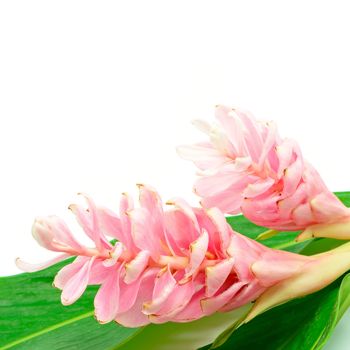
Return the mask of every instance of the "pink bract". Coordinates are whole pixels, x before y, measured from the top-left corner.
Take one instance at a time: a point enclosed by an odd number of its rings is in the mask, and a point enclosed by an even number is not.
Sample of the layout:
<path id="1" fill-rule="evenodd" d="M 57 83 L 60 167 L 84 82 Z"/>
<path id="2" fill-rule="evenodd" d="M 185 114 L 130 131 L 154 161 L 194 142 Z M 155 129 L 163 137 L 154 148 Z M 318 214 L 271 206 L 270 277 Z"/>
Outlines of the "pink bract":
<path id="1" fill-rule="evenodd" d="M 167 203 L 168 207 L 164 210 L 161 200 L 155 190 L 149 187 L 140 185 L 140 206 L 135 208 L 131 199 L 126 195 L 122 195 L 119 216 L 106 208 L 96 207 L 92 200 L 87 197 L 88 209 L 75 205 L 70 206 L 82 228 L 94 244 L 93 248 L 89 248 L 79 243 L 62 220 L 56 217 L 37 218 L 33 226 L 33 234 L 38 243 L 47 249 L 62 253 L 58 257 L 44 264 L 33 265 L 17 260 L 18 266 L 27 271 L 39 270 L 69 256 L 77 256 L 75 260 L 61 269 L 55 278 L 54 285 L 62 291 L 62 304 L 67 305 L 76 301 L 90 284 L 101 285 L 94 300 L 96 319 L 103 324 L 113 320 L 127 327 L 136 327 L 151 323 L 161 323 L 169 321 L 184 322 L 194 320 L 218 311 L 228 311 L 255 300 L 270 287 L 294 275 L 314 258 L 270 249 L 234 231 L 227 223 L 223 214 L 216 208 L 207 209 L 193 208 L 181 199 L 176 198 Z M 113 245 L 108 241 L 113 237 L 118 241 Z"/>
<path id="2" fill-rule="evenodd" d="M 298 145 L 294 140 L 281 138 L 278 134 L 275 123 L 258 121 L 248 112 L 243 111 L 223 106 L 217 106 L 215 113 L 218 124 L 210 125 L 203 121 L 195 121 L 195 125 L 208 136 L 208 141 L 189 146 L 178 146 L 178 153 L 185 159 L 192 160 L 199 169 L 199 177 L 194 186 L 195 192 L 202 198 L 201 203 L 206 208 L 217 207 L 225 213 L 232 214 L 237 214 L 241 212 L 249 219 L 259 225 L 277 230 L 285 231 L 306 230 L 302 236 L 306 238 L 313 236 L 330 236 L 340 238 L 350 238 L 350 209 L 346 208 L 340 201 L 326 186 L 318 173 L 303 157 Z"/>

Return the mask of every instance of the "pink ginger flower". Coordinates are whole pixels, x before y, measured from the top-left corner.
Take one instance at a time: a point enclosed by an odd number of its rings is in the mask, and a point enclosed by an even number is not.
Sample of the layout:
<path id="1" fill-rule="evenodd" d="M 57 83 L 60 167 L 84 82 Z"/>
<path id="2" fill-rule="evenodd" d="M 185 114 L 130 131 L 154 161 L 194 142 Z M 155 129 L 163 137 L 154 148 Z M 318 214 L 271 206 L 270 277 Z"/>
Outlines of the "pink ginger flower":
<path id="1" fill-rule="evenodd" d="M 178 152 L 182 158 L 193 161 L 199 169 L 199 177 L 194 186 L 194 191 L 202 198 L 201 203 L 206 208 L 217 207 L 225 213 L 230 214 L 237 214 L 241 212 L 250 220 L 258 225 L 275 230 L 288 231 L 305 230 L 299 237 L 300 240 L 314 236 L 350 239 L 350 209 L 344 206 L 340 201 L 326 186 L 318 173 L 303 157 L 297 143 L 290 139 L 283 139 L 279 136 L 274 122 L 257 121 L 250 113 L 223 106 L 217 106 L 215 115 L 218 123 L 212 126 L 203 121 L 195 121 L 194 124 L 209 137 L 208 141 L 189 146 L 178 146 Z"/>
<path id="2" fill-rule="evenodd" d="M 61 253 L 58 257 L 44 264 L 32 265 L 17 259 L 18 266 L 25 271 L 39 270 L 69 256 L 77 256 L 75 260 L 61 269 L 54 279 L 54 285 L 62 291 L 62 304 L 68 305 L 76 301 L 90 284 L 100 285 L 94 301 L 96 319 L 103 324 L 113 320 L 127 327 L 137 327 L 151 323 L 161 323 L 169 321 L 184 322 L 194 320 L 218 311 L 228 311 L 255 300 L 270 288 L 301 273 L 308 270 L 308 266 L 317 266 L 317 258 L 304 256 L 268 248 L 232 230 L 219 209 L 191 208 L 183 199 L 172 199 L 165 211 L 158 195 L 152 188 L 140 185 L 140 207 L 134 208 L 132 200 L 124 194 L 121 199 L 119 216 L 106 208 L 96 207 L 92 200 L 87 197 L 88 209 L 73 204 L 70 207 L 84 231 L 94 244 L 93 248 L 85 247 L 76 240 L 69 229 L 62 220 L 56 217 L 39 218 L 35 220 L 33 227 L 33 235 L 40 245 L 49 250 Z M 118 240 L 115 245 L 111 245 L 107 236 Z M 312 287 L 297 290 L 307 292 Z"/>

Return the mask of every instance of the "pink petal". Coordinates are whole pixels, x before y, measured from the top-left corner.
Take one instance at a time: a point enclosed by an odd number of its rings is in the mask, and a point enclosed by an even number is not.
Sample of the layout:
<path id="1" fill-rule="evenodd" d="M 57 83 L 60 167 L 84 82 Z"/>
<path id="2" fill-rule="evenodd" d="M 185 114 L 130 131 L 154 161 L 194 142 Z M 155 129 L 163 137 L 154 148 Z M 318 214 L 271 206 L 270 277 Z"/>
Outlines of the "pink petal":
<path id="1" fill-rule="evenodd" d="M 175 288 L 177 282 L 170 271 L 169 266 L 165 270 L 161 271 L 158 275 L 156 279 L 151 302 L 144 303 L 143 308 L 143 312 L 148 315 L 150 314 L 157 313 L 166 301 L 169 296 Z"/>
<path id="2" fill-rule="evenodd" d="M 284 139 L 281 144 L 279 144 L 276 148 L 276 153 L 279 160 L 278 173 L 278 178 L 280 178 L 285 170 L 290 164 L 292 160 L 293 152 L 294 149 L 298 147 L 294 140 L 288 139 Z"/>
<path id="3" fill-rule="evenodd" d="M 149 216 L 149 220 L 150 230 L 153 236 L 159 241 L 164 242 L 164 222 L 163 207 L 161 199 L 157 192 L 153 188 L 148 185 L 139 185 L 139 194 L 140 206 L 147 211 Z"/>
<path id="4" fill-rule="evenodd" d="M 54 258 L 42 263 L 34 264 L 29 263 L 25 262 L 19 258 L 17 258 L 15 262 L 17 267 L 23 271 L 28 272 L 33 272 L 42 270 L 59 262 L 66 259 L 67 258 L 71 256 L 68 254 L 60 254 Z"/>
<path id="5" fill-rule="evenodd" d="M 59 249 L 54 245 L 53 246 L 53 241 L 55 237 L 50 225 L 47 222 L 53 217 L 50 217 L 46 218 L 36 218 L 33 224 L 32 229 L 32 235 L 39 245 L 49 250 L 56 251 L 62 251 Z"/>
<path id="6" fill-rule="evenodd" d="M 127 284 L 133 283 L 141 275 L 148 264 L 150 255 L 148 251 L 140 251 L 136 257 L 125 265 L 126 275 L 125 273 L 124 282 Z"/>
<path id="7" fill-rule="evenodd" d="M 198 237 L 200 233 L 200 229 L 197 218 L 193 209 L 186 201 L 180 198 L 173 198 L 165 204 L 174 206 L 174 210 L 171 210 L 164 213 L 165 234 L 165 238 L 170 250 L 173 255 L 183 255 L 183 250 L 187 248 L 190 243 Z"/>
<path id="8" fill-rule="evenodd" d="M 213 147 L 210 143 L 200 143 L 196 145 L 186 146 L 177 146 L 177 153 L 184 159 L 193 161 L 199 169 L 205 169 L 216 168 L 225 163 L 231 160 L 227 157 L 221 154 L 222 153 L 215 149 Z"/>
<path id="9" fill-rule="evenodd" d="M 213 146 L 218 150 L 219 150 L 222 155 L 224 155 L 230 159 L 234 159 L 236 156 L 235 149 L 233 145 L 230 141 L 225 131 L 219 126 L 219 127 L 214 125 L 210 133 L 210 140 Z"/>
<path id="10" fill-rule="evenodd" d="M 212 126 L 207 122 L 203 120 L 199 119 L 194 119 L 196 120 L 192 120 L 192 124 L 199 130 L 204 133 L 208 135 L 210 135 L 212 128 Z"/>
<path id="11" fill-rule="evenodd" d="M 140 327 L 150 323 L 147 315 L 142 312 L 142 305 L 146 302 L 152 300 L 152 294 L 156 275 L 159 270 L 155 268 L 146 271 L 142 277 L 142 281 L 139 289 L 137 297 L 132 307 L 126 312 L 120 313 L 116 316 L 115 321 L 122 325 L 126 327 Z"/>
<path id="12" fill-rule="evenodd" d="M 277 193 L 277 195 L 265 195 L 261 198 L 247 198 L 243 200 L 241 208 L 243 215 L 248 218 L 256 224 L 262 226 L 266 226 L 271 228 L 271 224 L 275 221 L 280 219 L 281 214 L 279 213 L 277 204 L 281 197 Z"/>
<path id="13" fill-rule="evenodd" d="M 121 278 L 120 281 L 120 296 L 118 314 L 123 313 L 132 308 L 134 304 L 139 293 L 140 286 L 142 282 L 143 278 L 144 277 L 140 277 L 132 283 L 130 284 L 126 284 Z"/>
<path id="14" fill-rule="evenodd" d="M 245 282 L 253 281 L 254 277 L 250 269 L 250 267 L 259 257 L 267 248 L 256 242 L 252 241 L 248 238 L 237 233 L 236 233 L 231 236 L 231 241 L 229 246 L 227 250 L 228 255 L 234 258 L 234 269 L 236 272 L 240 281 Z M 249 252 L 249 254 L 246 253 Z"/>
<path id="15" fill-rule="evenodd" d="M 184 284 L 177 284 L 170 295 L 166 301 L 158 311 L 157 314 L 153 314 L 149 315 L 149 317 L 152 323 L 162 323 L 170 321 L 180 312 L 186 307 L 192 298 L 192 297 L 195 292 L 195 288 L 194 284 L 191 280 Z"/>
<path id="16" fill-rule="evenodd" d="M 261 124 L 255 120 L 255 118 L 245 112 L 241 111 L 236 111 L 237 114 L 242 121 L 247 131 L 245 138 L 245 142 L 250 156 L 254 162 L 258 163 L 260 157 L 261 151 L 263 148 L 263 144 L 261 136 Z"/>
<path id="17" fill-rule="evenodd" d="M 187 277 L 192 275 L 196 273 L 204 259 L 207 252 L 209 241 L 209 237 L 207 231 L 203 230 L 202 233 L 197 240 L 193 242 L 190 246 L 190 261 L 189 266 L 186 270 L 186 275 Z"/>
<path id="18" fill-rule="evenodd" d="M 98 218 L 99 216 L 99 221 L 106 232 L 107 235 L 111 237 L 115 238 L 121 241 L 120 237 L 124 238 L 123 237 L 123 232 L 120 220 L 118 216 L 113 212 L 109 209 L 104 207 L 99 207 L 97 210 Z"/>
<path id="19" fill-rule="evenodd" d="M 180 244 L 180 242 L 175 240 L 175 238 L 172 232 L 176 232 L 177 233 L 179 232 L 173 225 L 169 224 L 173 219 L 175 215 L 172 215 L 179 211 L 169 211 L 164 214 L 165 223 L 165 233 L 164 231 L 166 244 L 169 249 L 171 255 L 174 256 L 179 256 L 184 255 L 183 251 L 182 246 L 186 247 L 190 244 Z M 182 212 L 181 215 L 183 215 Z"/>
<path id="20" fill-rule="evenodd" d="M 102 233 L 100 229 L 100 225 L 98 219 L 97 209 L 93 201 L 87 196 L 83 195 L 86 200 L 88 204 L 88 210 L 85 209 L 78 205 L 74 204 L 68 206 L 75 215 L 77 220 L 85 232 L 92 240 L 95 244 L 97 249 L 100 251 L 105 248 L 106 249 L 110 249 L 111 245 L 106 238 Z"/>
<path id="21" fill-rule="evenodd" d="M 294 209 L 298 206 L 304 201 L 305 201 L 307 195 L 306 191 L 306 187 L 304 183 L 300 183 L 300 184 L 296 190 L 292 195 L 277 202 L 280 214 L 281 219 L 285 219 L 289 217 Z"/>
<path id="22" fill-rule="evenodd" d="M 304 161 L 304 169 L 302 179 L 306 186 L 306 191 L 309 197 L 309 198 L 313 198 L 319 194 L 323 192 L 327 192 L 329 190 L 328 189 L 324 182 L 315 168 L 311 165 L 308 162 Z"/>
<path id="23" fill-rule="evenodd" d="M 95 259 L 95 260 L 91 267 L 90 271 L 88 284 L 91 285 L 99 285 L 103 283 L 106 279 L 108 276 L 110 271 L 110 267 L 106 266 L 105 261 L 107 260 L 103 259 Z"/>
<path id="24" fill-rule="evenodd" d="M 180 256 L 184 255 L 183 251 L 188 248 L 191 242 L 198 237 L 198 232 L 194 222 L 190 216 L 186 215 L 183 210 L 177 209 L 172 209 L 164 212 L 165 230 L 165 235 L 169 248 L 173 255 Z M 197 222 L 197 219 L 194 221 Z"/>
<path id="25" fill-rule="evenodd" d="M 131 231 L 131 221 L 128 213 L 134 209 L 134 206 L 132 198 L 125 193 L 123 193 L 121 197 L 119 210 L 120 222 L 122 230 L 123 236 L 123 241 L 121 240 L 128 248 L 131 252 L 135 253 L 139 250 L 134 243 Z"/>
<path id="26" fill-rule="evenodd" d="M 271 150 L 276 143 L 277 137 L 278 137 L 276 124 L 273 122 L 270 122 L 266 123 L 267 134 L 265 139 L 264 142 L 263 148 L 260 156 L 259 163 L 259 167 L 262 167 L 265 162 L 268 155 Z"/>
<path id="27" fill-rule="evenodd" d="M 202 208 L 193 208 L 197 218 L 200 227 L 207 232 L 209 236 L 209 240 L 207 252 L 211 254 L 217 255 L 218 258 L 222 257 L 226 257 L 226 252 L 221 250 L 222 244 L 221 240 L 223 238 L 217 233 L 218 229 L 217 225 L 213 221 L 213 220 L 208 214 L 208 209 L 206 210 Z M 189 243 L 187 247 L 190 245 Z"/>
<path id="28" fill-rule="evenodd" d="M 289 196 L 294 193 L 299 185 L 302 178 L 303 170 L 303 162 L 301 156 L 297 156 L 296 160 L 289 166 L 285 169 L 283 179 L 284 184 L 282 194 L 284 197 Z"/>
<path id="29" fill-rule="evenodd" d="M 221 308 L 225 306 L 241 289 L 245 284 L 244 282 L 237 282 L 232 285 L 226 290 L 222 293 L 216 296 L 209 298 L 205 298 L 201 300 L 201 306 L 204 314 L 209 315 L 217 311 Z"/>
<path id="30" fill-rule="evenodd" d="M 94 303 L 96 319 L 101 323 L 107 323 L 113 320 L 116 316 L 118 312 L 119 307 L 120 291 L 119 281 L 121 268 L 123 267 L 122 263 L 118 268 L 109 269 L 109 272 L 106 280 L 102 284 L 97 293 L 94 300 Z"/>
<path id="31" fill-rule="evenodd" d="M 92 258 L 87 260 L 83 265 L 77 272 L 73 274 L 65 284 L 62 291 L 61 297 L 61 301 L 63 305 L 69 305 L 73 303 L 82 295 L 86 288 L 89 280 L 89 275 L 90 271 L 94 258 Z"/>
<path id="32" fill-rule="evenodd" d="M 222 126 L 226 133 L 230 142 L 232 143 L 234 151 L 236 155 L 242 155 L 247 153 L 244 137 L 244 126 L 241 120 L 234 110 L 231 108 L 220 105 L 216 107 L 215 116 L 218 120 Z"/>
<path id="33" fill-rule="evenodd" d="M 101 207 L 97 209 L 97 213 L 101 227 L 102 230 L 109 236 L 115 238 L 122 243 L 127 246 L 128 241 L 125 236 L 122 227 L 119 217 L 114 213 L 110 210 L 106 208 Z"/>
<path id="34" fill-rule="evenodd" d="M 141 207 L 147 209 L 147 211 L 158 219 L 161 218 L 163 212 L 161 199 L 155 189 L 148 185 L 139 184 L 139 199 Z"/>
<path id="35" fill-rule="evenodd" d="M 225 256 L 226 250 L 230 242 L 231 233 L 231 229 L 228 224 L 225 217 L 221 211 L 217 208 L 214 207 L 207 210 L 207 215 L 209 216 L 213 223 L 216 229 L 214 233 L 215 236 L 218 236 L 220 244 L 219 251 L 221 251 Z M 213 235 L 213 234 L 210 234 L 210 238 L 211 240 Z M 213 231 L 208 231 L 209 233 Z"/>
<path id="36" fill-rule="evenodd" d="M 261 286 L 257 280 L 254 281 L 242 287 L 241 289 L 234 297 L 231 301 L 222 307 L 221 307 L 220 311 L 224 312 L 233 310 L 250 302 L 252 302 L 256 300 L 266 289 L 266 287 Z"/>
<path id="37" fill-rule="evenodd" d="M 206 267 L 206 297 L 212 297 L 216 293 L 226 280 L 228 276 L 231 272 L 234 264 L 234 259 L 232 257 L 221 261 L 215 265 Z"/>
<path id="38" fill-rule="evenodd" d="M 205 208 L 209 208 L 216 207 L 225 213 L 232 214 L 237 214 L 241 212 L 240 208 L 242 203 L 243 198 L 242 193 L 243 189 L 246 187 L 246 183 L 243 181 L 238 187 L 235 185 L 222 192 L 212 196 L 206 197 L 201 199 L 201 205 Z"/>
<path id="39" fill-rule="evenodd" d="M 97 208 L 95 204 L 91 198 L 85 195 L 84 196 L 88 204 L 88 214 L 89 212 L 91 219 L 92 231 L 92 237 L 91 237 L 96 244 L 97 249 L 109 249 L 112 247 L 109 241 L 108 240 L 101 231 L 100 228 L 100 224 L 98 219 L 98 215 Z"/>
<path id="40" fill-rule="evenodd" d="M 168 298 L 167 302 L 163 304 L 162 308 L 158 311 L 160 315 L 167 315 L 168 317 L 172 317 L 185 308 L 190 301 L 192 297 L 195 292 L 195 285 L 191 279 L 190 281 L 184 284 L 177 284 L 171 294 Z"/>
<path id="41" fill-rule="evenodd" d="M 239 157 L 235 158 L 234 164 L 235 168 L 235 171 L 240 172 L 246 171 L 252 164 L 252 159 L 248 156 L 244 156 L 246 157 Z"/>
<path id="42" fill-rule="evenodd" d="M 246 182 L 246 174 L 242 173 L 225 172 L 221 172 L 211 176 L 204 176 L 200 178 L 195 182 L 194 189 L 195 192 L 202 197 L 207 197 L 217 195 L 231 187 L 236 186 L 240 186 L 242 181 Z"/>
<path id="43" fill-rule="evenodd" d="M 76 258 L 73 262 L 63 267 L 56 275 L 53 283 L 54 287 L 58 288 L 62 290 L 65 286 L 69 280 L 71 278 L 80 271 L 85 264 L 90 261 L 90 258 L 81 256 Z"/>
<path id="44" fill-rule="evenodd" d="M 272 149 L 271 149 L 267 156 L 266 162 L 265 166 L 271 171 L 271 177 L 278 179 L 280 179 L 281 175 L 282 173 L 283 175 L 283 170 L 280 175 L 279 173 L 278 175 L 279 161 L 276 151 L 276 146 Z"/>
<path id="45" fill-rule="evenodd" d="M 316 222 L 312 211 L 309 203 L 304 203 L 295 208 L 292 213 L 292 217 L 297 225 L 300 225 L 302 228 L 306 225 L 310 225 L 311 223 Z"/>
<path id="46" fill-rule="evenodd" d="M 197 219 L 192 207 L 184 200 L 181 198 L 176 197 L 172 199 L 167 202 L 168 205 L 174 205 L 176 209 L 180 210 L 181 212 L 191 220 L 195 229 L 199 234 L 200 230 Z"/>
<path id="47" fill-rule="evenodd" d="M 122 254 L 124 250 L 124 247 L 122 243 L 117 241 L 113 248 L 109 253 L 111 257 L 107 259 L 104 260 L 102 264 L 106 267 L 110 267 L 114 265 L 118 262 L 118 260 Z"/>
<path id="48" fill-rule="evenodd" d="M 248 184 L 246 188 L 243 192 L 243 196 L 249 198 L 258 196 L 264 193 L 268 190 L 275 184 L 275 180 L 271 178 L 267 178 L 265 179 L 261 179 L 252 184 Z"/>
<path id="49" fill-rule="evenodd" d="M 149 212 L 144 208 L 139 208 L 132 210 L 129 214 L 132 224 L 132 233 L 133 239 L 137 247 L 141 250 L 145 250 L 149 251 L 151 255 L 154 260 L 158 259 L 159 254 L 164 253 L 164 250 L 162 244 L 161 237 L 156 236 L 158 232 L 153 232 L 151 219 Z"/>
<path id="50" fill-rule="evenodd" d="M 84 249 L 84 247 L 75 239 L 73 235 L 64 221 L 57 217 L 51 217 L 52 219 L 51 224 L 50 222 L 55 238 L 55 240 L 59 242 L 57 243 L 63 242 L 77 251 Z"/>
<path id="51" fill-rule="evenodd" d="M 172 321 L 179 322 L 187 322 L 198 319 L 204 316 L 204 314 L 201 308 L 200 304 L 200 300 L 203 299 L 204 295 L 204 288 L 203 288 L 199 290 L 193 295 L 193 296 L 191 300 L 180 312 L 176 314 L 172 320 Z"/>
<path id="52" fill-rule="evenodd" d="M 38 218 L 34 221 L 32 229 L 32 235 L 40 245 L 47 249 L 54 251 L 66 252 L 72 255 L 81 251 L 84 249 L 74 238 L 68 227 L 66 225 L 59 217 L 55 216 L 50 216 L 48 217 Z"/>

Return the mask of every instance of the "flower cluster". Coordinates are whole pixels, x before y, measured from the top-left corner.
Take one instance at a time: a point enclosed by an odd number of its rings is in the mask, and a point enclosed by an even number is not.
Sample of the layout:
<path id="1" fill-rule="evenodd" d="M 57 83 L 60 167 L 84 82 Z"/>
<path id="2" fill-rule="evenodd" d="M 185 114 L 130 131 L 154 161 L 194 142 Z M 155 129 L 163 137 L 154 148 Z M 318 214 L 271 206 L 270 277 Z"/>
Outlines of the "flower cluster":
<path id="1" fill-rule="evenodd" d="M 296 141 L 279 137 L 275 124 L 256 121 L 249 113 L 217 105 L 216 116 L 219 123 L 213 126 L 201 121 L 194 123 L 209 136 L 209 141 L 190 146 L 182 146 L 178 149 L 183 158 L 192 160 L 198 166 L 200 177 L 195 185 L 195 192 L 202 197 L 202 207 L 192 207 L 182 199 L 176 198 L 168 202 L 165 208 L 157 192 L 149 186 L 139 185 L 139 206 L 135 207 L 131 197 L 122 194 L 118 214 L 97 205 L 86 195 L 87 208 L 74 204 L 69 207 L 94 246 L 89 248 L 76 240 L 64 221 L 55 216 L 36 218 L 33 227 L 33 236 L 42 247 L 60 254 L 48 262 L 35 265 L 17 259 L 17 265 L 24 271 L 37 271 L 69 257 L 75 257 L 74 261 L 62 268 L 55 277 L 54 285 L 62 290 L 61 299 L 64 305 L 72 304 L 83 294 L 88 285 L 100 285 L 94 301 L 96 319 L 103 324 L 114 320 L 127 327 L 139 327 L 149 323 L 186 322 L 220 311 L 229 311 L 256 300 L 246 320 L 273 306 L 293 298 L 317 291 L 330 283 L 350 268 L 350 242 L 323 254 L 305 256 L 269 248 L 234 231 L 227 222 L 223 213 L 243 214 L 256 224 L 276 230 L 304 230 L 298 239 L 316 236 L 343 238 L 350 238 L 350 212 L 325 185 L 316 170 L 304 160 Z"/>
<path id="2" fill-rule="evenodd" d="M 33 235 L 40 245 L 50 250 L 63 253 L 53 261 L 37 266 L 18 260 L 17 264 L 26 271 L 41 269 L 69 256 L 78 256 L 75 260 L 61 269 L 55 278 L 54 285 L 62 291 L 61 299 L 65 306 L 77 301 L 89 284 L 101 285 L 94 301 L 96 318 L 102 323 L 114 320 L 125 326 L 132 327 L 142 326 L 150 322 L 161 323 L 168 321 L 183 322 L 197 319 L 214 312 L 231 310 L 254 300 L 269 287 L 293 275 L 314 258 L 268 248 L 234 231 L 227 223 L 223 214 L 216 207 L 206 210 L 199 208 L 192 208 L 183 200 L 177 198 L 167 203 L 168 207 L 165 211 L 156 191 L 146 186 L 140 186 L 140 206 L 135 208 L 131 199 L 126 195 L 122 196 L 119 216 L 105 208 L 96 207 L 92 200 L 87 197 L 88 209 L 75 205 L 69 206 L 86 234 L 95 244 L 94 248 L 85 247 L 76 240 L 69 229 L 62 220 L 56 217 L 39 218 L 35 220 L 33 227 Z M 118 239 L 113 246 L 106 237 Z"/>
<path id="3" fill-rule="evenodd" d="M 203 121 L 194 121 L 195 125 L 209 137 L 208 141 L 189 146 L 178 146 L 178 153 L 185 159 L 192 160 L 199 169 L 199 179 L 195 182 L 194 190 L 202 199 L 201 203 L 205 208 L 218 207 L 225 213 L 236 214 L 242 212 L 245 216 L 256 224 L 276 230 L 285 231 L 305 230 L 299 238 L 304 239 L 312 236 L 331 237 L 346 239 L 350 239 L 350 209 L 344 206 L 339 200 L 326 186 L 313 166 L 304 159 L 298 145 L 294 140 L 280 138 L 275 123 L 258 121 L 248 112 L 238 110 L 223 106 L 216 106 L 216 114 L 217 124 L 211 125 Z"/>

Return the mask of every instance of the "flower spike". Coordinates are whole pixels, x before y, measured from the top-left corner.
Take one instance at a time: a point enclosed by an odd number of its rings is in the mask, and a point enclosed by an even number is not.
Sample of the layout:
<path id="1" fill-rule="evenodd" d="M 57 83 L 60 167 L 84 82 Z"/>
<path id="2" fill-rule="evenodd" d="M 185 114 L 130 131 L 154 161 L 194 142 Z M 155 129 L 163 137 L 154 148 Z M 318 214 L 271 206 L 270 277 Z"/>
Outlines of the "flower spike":
<path id="1" fill-rule="evenodd" d="M 234 231 L 226 221 L 223 213 L 217 208 L 193 208 L 180 198 L 172 199 L 164 210 L 160 197 L 153 188 L 144 185 L 139 187 L 140 195 L 140 207 L 134 207 L 130 198 L 122 196 L 119 216 L 108 209 L 96 205 L 88 198 L 88 209 L 73 205 L 72 209 L 78 221 L 94 246 L 87 247 L 79 243 L 62 220 L 56 217 L 40 218 L 34 222 L 33 235 L 40 245 L 62 255 L 43 265 L 29 265 L 19 260 L 17 266 L 28 271 L 42 268 L 70 256 L 76 256 L 75 260 L 61 269 L 55 277 L 54 286 L 62 290 L 61 299 L 64 306 L 73 303 L 82 295 L 88 285 L 94 284 L 101 285 L 94 300 L 96 319 L 102 323 L 114 321 L 128 327 L 138 327 L 149 323 L 178 322 L 188 322 L 219 311 L 228 311 L 253 301 L 260 297 L 266 301 L 265 295 L 273 295 L 267 299 L 272 303 L 280 300 L 270 292 L 284 283 L 296 284 L 309 269 L 311 274 L 327 261 L 338 261 L 343 255 L 346 261 L 350 260 L 349 253 L 340 252 L 330 257 L 309 257 L 269 248 Z M 303 292 L 310 292 L 325 285 L 344 269 L 329 268 L 329 278 L 324 277 L 324 281 L 316 280 L 305 287 Z M 119 240 L 113 245 L 109 242 L 109 237 Z M 261 307 L 257 303 L 256 310 Z"/>
<path id="2" fill-rule="evenodd" d="M 208 140 L 191 146 L 179 146 L 177 150 L 182 158 L 193 161 L 199 170 L 199 177 L 194 186 L 194 190 L 201 198 L 201 203 L 205 208 L 217 207 L 227 214 L 237 214 L 242 212 L 247 218 L 258 225 L 277 231 L 305 231 L 298 237 L 299 241 L 313 237 L 328 237 L 342 239 L 350 239 L 350 209 L 344 206 L 340 201 L 326 186 L 318 173 L 313 166 L 304 159 L 298 145 L 294 140 L 280 138 L 275 123 L 258 121 L 248 112 L 223 106 L 217 106 L 215 112 L 217 121 L 216 125 L 210 125 L 205 122 L 195 122 L 196 126 L 207 135 Z"/>

